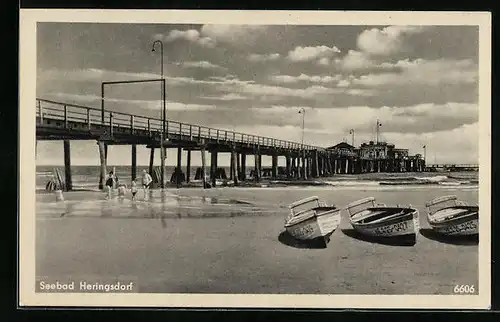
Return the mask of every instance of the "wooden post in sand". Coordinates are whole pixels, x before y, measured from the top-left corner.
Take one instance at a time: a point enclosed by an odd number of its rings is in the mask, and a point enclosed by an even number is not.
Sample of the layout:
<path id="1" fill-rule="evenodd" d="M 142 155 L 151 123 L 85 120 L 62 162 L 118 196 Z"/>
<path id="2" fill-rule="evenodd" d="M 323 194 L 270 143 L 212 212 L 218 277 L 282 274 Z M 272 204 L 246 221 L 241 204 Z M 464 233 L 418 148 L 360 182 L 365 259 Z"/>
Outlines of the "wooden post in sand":
<path id="1" fill-rule="evenodd" d="M 106 175 L 106 152 L 105 143 L 102 141 L 98 141 L 100 160 L 100 172 L 99 185 L 99 189 L 104 189 L 104 182 Z"/>
<path id="2" fill-rule="evenodd" d="M 188 183 L 190 182 L 190 178 L 191 160 L 191 151 L 189 148 L 187 151 L 187 158 L 186 175 L 186 183 Z"/>
<path id="3" fill-rule="evenodd" d="M 63 141 L 64 147 L 64 153 L 65 173 L 65 187 L 66 191 L 68 191 L 72 190 L 71 166 L 70 149 L 70 142 L 69 140 L 65 140 Z"/>
<path id="4" fill-rule="evenodd" d="M 154 160 L 154 156 L 155 148 L 153 147 L 151 147 L 150 152 L 149 169 L 149 174 L 151 174 L 152 176 L 153 172 Z"/>
<path id="5" fill-rule="evenodd" d="M 205 190 L 206 186 L 206 163 L 205 146 L 203 142 L 200 150 L 202 163 L 201 174 L 203 187 Z"/>
<path id="6" fill-rule="evenodd" d="M 137 148 L 136 144 L 132 144 L 131 151 L 131 158 L 132 156 L 131 165 L 131 179 L 134 180 L 136 179 L 137 175 Z"/>

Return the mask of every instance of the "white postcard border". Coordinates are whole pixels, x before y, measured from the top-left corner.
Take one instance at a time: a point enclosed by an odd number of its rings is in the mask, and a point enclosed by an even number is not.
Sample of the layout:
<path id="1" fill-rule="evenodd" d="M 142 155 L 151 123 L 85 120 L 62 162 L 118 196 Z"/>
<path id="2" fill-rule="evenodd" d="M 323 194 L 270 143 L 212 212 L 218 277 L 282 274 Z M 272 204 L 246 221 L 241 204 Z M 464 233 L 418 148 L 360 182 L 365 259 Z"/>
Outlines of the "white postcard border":
<path id="1" fill-rule="evenodd" d="M 199 10 L 107 10 L 20 9 L 20 37 L 19 50 L 20 65 L 19 116 L 20 120 L 19 143 L 19 180 L 20 184 L 19 207 L 19 305 L 26 306 L 173 307 L 301 308 L 413 308 L 486 309 L 490 307 L 491 294 L 491 142 L 491 14 L 487 12 L 458 12 L 334 11 L 224 11 L 225 24 L 239 24 L 342 25 L 479 25 L 479 104 L 480 108 L 479 163 L 479 202 L 481 210 L 479 251 L 479 295 L 300 295 L 186 294 L 115 294 L 35 293 L 35 176 L 36 172 L 35 157 L 35 131 L 36 65 L 36 22 L 96 22 L 119 23 L 213 23 L 220 15 L 221 11 Z"/>

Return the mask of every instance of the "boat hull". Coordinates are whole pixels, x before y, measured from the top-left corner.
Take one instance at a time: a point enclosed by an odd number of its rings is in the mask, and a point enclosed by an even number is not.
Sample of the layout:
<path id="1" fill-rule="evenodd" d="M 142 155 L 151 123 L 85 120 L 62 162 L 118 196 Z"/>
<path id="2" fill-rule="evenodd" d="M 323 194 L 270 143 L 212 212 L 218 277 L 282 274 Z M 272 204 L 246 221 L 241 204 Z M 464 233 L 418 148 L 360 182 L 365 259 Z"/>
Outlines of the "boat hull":
<path id="1" fill-rule="evenodd" d="M 442 235 L 455 236 L 477 235 L 479 232 L 478 211 L 473 211 L 463 215 L 461 215 L 458 212 L 455 216 L 439 221 L 434 218 L 441 216 L 441 212 L 448 211 L 449 213 L 449 209 L 443 209 L 438 211 L 432 216 L 428 216 L 428 220 L 431 227 L 434 231 Z"/>
<path id="2" fill-rule="evenodd" d="M 415 236 L 416 239 L 418 230 L 420 229 L 419 216 L 418 210 L 414 209 L 414 211 L 404 215 L 386 220 L 378 221 L 374 223 L 359 223 L 351 221 L 351 224 L 354 229 L 361 234 L 373 237 L 392 237 Z"/>
<path id="3" fill-rule="evenodd" d="M 336 212 L 324 215 L 316 215 L 305 220 L 300 222 L 295 223 L 291 225 L 285 225 L 286 231 L 293 237 L 300 240 L 306 240 L 311 241 L 323 238 L 327 243 L 331 234 L 337 229 L 340 224 L 341 218 L 340 211 L 336 211 Z"/>

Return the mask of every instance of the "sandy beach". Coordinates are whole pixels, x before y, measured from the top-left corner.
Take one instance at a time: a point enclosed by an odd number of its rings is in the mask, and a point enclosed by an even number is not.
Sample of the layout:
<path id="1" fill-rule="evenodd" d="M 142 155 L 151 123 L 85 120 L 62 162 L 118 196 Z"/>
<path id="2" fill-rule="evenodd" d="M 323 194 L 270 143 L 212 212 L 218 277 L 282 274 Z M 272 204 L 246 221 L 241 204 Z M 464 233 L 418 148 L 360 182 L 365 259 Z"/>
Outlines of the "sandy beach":
<path id="1" fill-rule="evenodd" d="M 128 194 L 124 200 L 105 200 L 102 192 L 66 192 L 64 202 L 55 202 L 54 194 L 37 194 L 36 235 L 36 273 L 38 277 L 61 278 L 91 276 L 97 278 L 134 277 L 138 282 L 140 292 L 193 293 L 396 294 L 453 294 L 453 287 L 458 284 L 478 285 L 478 251 L 477 240 L 443 240 L 432 234 L 425 218 L 425 202 L 440 195 L 453 194 L 470 203 L 478 203 L 478 190 L 473 188 L 468 189 L 451 187 L 353 187 L 224 188 L 204 189 L 190 188 L 170 189 L 162 196 L 161 191 L 154 191 L 149 201 L 144 201 L 141 191 L 136 202 L 132 202 Z M 389 204 L 410 204 L 419 209 L 422 230 L 415 245 L 391 245 L 365 240 L 354 232 L 344 211 L 341 226 L 333 234 L 327 248 L 305 248 L 282 239 L 284 216 L 288 213 L 287 204 L 310 195 L 316 195 L 326 202 L 342 207 L 354 200 L 368 196 L 375 196 L 378 202 Z"/>

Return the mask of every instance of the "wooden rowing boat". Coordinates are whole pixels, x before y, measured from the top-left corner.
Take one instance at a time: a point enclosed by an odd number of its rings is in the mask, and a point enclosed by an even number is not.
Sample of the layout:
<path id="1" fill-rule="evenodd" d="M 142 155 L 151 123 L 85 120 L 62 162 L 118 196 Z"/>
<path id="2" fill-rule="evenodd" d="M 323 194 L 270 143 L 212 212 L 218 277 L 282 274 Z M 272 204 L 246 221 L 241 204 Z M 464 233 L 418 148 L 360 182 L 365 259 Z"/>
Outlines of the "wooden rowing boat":
<path id="1" fill-rule="evenodd" d="M 473 206 L 461 201 L 454 195 L 449 195 L 436 198 L 426 204 L 427 212 L 427 219 L 433 230 L 440 234 L 452 236 L 457 236 L 474 235 L 478 234 L 479 223 L 478 222 L 478 215 L 479 209 L 478 205 Z"/>
<path id="2" fill-rule="evenodd" d="M 383 204 L 375 204 L 375 197 L 367 197 L 351 203 L 346 207 L 352 227 L 361 234 L 373 237 L 410 237 L 416 239 L 419 228 L 419 214 L 418 210 L 410 205 L 405 207 L 399 205 L 390 207 Z M 358 207 L 363 207 L 355 211 L 352 209 Z"/>
<path id="3" fill-rule="evenodd" d="M 285 228 L 288 233 L 296 239 L 310 241 L 322 239 L 326 244 L 329 242 L 331 234 L 337 229 L 340 224 L 341 218 L 341 209 L 333 205 L 327 205 L 319 201 L 318 196 L 312 196 L 293 203 L 289 205 L 290 213 L 285 219 Z"/>

